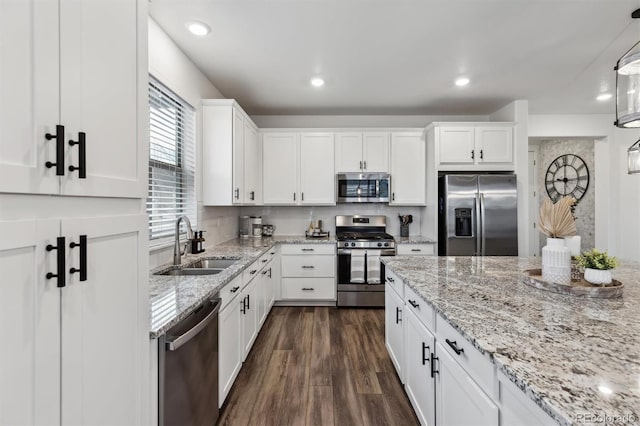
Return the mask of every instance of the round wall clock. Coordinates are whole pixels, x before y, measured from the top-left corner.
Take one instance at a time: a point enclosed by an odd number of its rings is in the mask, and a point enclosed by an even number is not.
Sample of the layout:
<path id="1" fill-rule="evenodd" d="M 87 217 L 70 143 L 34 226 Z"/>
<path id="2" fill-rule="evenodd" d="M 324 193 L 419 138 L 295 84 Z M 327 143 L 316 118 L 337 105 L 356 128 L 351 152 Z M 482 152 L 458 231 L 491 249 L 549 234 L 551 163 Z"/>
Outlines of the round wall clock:
<path id="1" fill-rule="evenodd" d="M 547 170 L 545 178 L 545 184 L 546 190 L 550 198 L 553 202 L 557 202 L 562 196 L 571 196 L 578 201 L 584 196 L 589 185 L 589 171 L 587 165 L 581 157 L 571 154 L 566 154 L 558 157 L 551 162 Z"/>

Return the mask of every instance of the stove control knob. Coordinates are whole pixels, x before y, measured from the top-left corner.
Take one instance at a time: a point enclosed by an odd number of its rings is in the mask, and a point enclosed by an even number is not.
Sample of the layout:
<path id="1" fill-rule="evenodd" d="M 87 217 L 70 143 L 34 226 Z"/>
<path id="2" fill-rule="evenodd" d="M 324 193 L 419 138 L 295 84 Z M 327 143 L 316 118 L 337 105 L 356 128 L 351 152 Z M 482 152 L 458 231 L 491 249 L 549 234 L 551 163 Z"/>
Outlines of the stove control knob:
<path id="1" fill-rule="evenodd" d="M 380 242 L 378 242 L 377 245 L 377 247 L 382 247 L 382 243 Z"/>
<path id="2" fill-rule="evenodd" d="M 356 245 L 355 241 L 354 243 L 353 241 L 351 244 L 351 247 L 355 247 Z"/>
<path id="3" fill-rule="evenodd" d="M 387 243 L 386 241 L 384 244 L 384 247 L 388 247 L 389 245 L 388 241 Z"/>

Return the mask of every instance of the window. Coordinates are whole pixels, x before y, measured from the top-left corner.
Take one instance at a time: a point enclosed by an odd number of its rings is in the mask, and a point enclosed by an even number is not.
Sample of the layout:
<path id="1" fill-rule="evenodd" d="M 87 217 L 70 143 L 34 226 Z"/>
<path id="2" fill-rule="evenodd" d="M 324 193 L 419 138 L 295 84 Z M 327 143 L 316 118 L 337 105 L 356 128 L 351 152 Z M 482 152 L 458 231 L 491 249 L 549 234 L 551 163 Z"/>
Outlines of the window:
<path id="1" fill-rule="evenodd" d="M 149 237 L 151 246 L 163 245 L 174 239 L 175 221 L 181 215 L 188 216 L 194 229 L 196 224 L 195 165 L 195 113 L 193 108 L 159 82 L 150 76 L 149 89 L 150 135 L 149 168 L 149 189 L 147 203 L 147 211 L 149 218 Z"/>

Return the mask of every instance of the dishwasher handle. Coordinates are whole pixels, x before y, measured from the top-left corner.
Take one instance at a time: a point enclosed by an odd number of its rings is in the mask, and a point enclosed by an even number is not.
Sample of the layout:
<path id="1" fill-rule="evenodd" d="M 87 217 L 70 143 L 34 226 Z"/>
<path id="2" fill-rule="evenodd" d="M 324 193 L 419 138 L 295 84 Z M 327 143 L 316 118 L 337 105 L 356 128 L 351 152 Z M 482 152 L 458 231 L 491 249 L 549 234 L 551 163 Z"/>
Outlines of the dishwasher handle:
<path id="1" fill-rule="evenodd" d="M 171 351 L 175 351 L 185 344 L 198 334 L 201 331 L 218 315 L 221 303 L 221 298 L 216 299 L 212 299 L 211 312 L 208 313 L 205 318 L 200 321 L 193 327 L 179 336 L 168 338 L 166 342 L 166 348 Z"/>

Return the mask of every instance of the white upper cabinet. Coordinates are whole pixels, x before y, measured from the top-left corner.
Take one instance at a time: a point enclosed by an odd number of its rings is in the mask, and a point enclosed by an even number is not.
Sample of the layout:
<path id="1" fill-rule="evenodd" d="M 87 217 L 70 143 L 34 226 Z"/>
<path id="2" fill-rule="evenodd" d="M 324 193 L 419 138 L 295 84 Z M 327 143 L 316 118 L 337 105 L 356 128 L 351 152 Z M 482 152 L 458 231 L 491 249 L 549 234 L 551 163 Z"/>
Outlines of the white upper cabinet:
<path id="1" fill-rule="evenodd" d="M 298 137 L 298 133 L 284 133 L 263 133 L 263 200 L 265 205 L 295 205 L 300 199 L 297 180 L 299 151 Z"/>
<path id="2" fill-rule="evenodd" d="M 335 204 L 335 174 L 333 166 L 334 152 L 334 133 L 302 133 L 300 137 L 300 203 L 307 205 L 321 205 L 326 204 L 330 205 Z"/>
<path id="3" fill-rule="evenodd" d="M 505 171 L 514 169 L 513 123 L 436 123 L 427 129 L 429 143 L 434 143 L 438 170 L 462 171 L 485 170 L 492 170 Z"/>
<path id="4" fill-rule="evenodd" d="M 257 128 L 248 116 L 234 100 L 222 99 L 202 100 L 202 134 L 203 142 L 202 159 L 203 177 L 202 200 L 204 205 L 217 206 L 224 206 L 250 204 L 257 204 L 261 196 L 260 183 L 260 168 L 261 162 L 259 141 Z"/>
<path id="5" fill-rule="evenodd" d="M 262 145 L 263 155 L 263 201 L 265 205 L 335 205 L 334 140 L 334 134 L 327 132 L 310 132 L 306 133 L 288 132 L 264 132 Z"/>
<path id="6" fill-rule="evenodd" d="M 0 104 L 0 192 L 6 192 L 144 198 L 147 189 L 148 167 L 147 139 L 148 127 L 140 124 L 147 122 L 148 100 L 146 83 L 148 72 L 146 56 L 147 26 L 146 6 L 134 1 L 44 1 L 27 0 L 4 2 L 0 6 L 0 39 L 8 41 L 0 46 L 0 72 L 2 76 Z"/>
<path id="7" fill-rule="evenodd" d="M 425 144 L 421 132 L 397 132 L 391 134 L 391 159 L 390 163 L 391 179 L 391 205 L 425 205 L 426 199 L 425 179 L 426 177 L 426 159 Z"/>
<path id="8" fill-rule="evenodd" d="M 336 173 L 346 173 L 353 172 L 357 173 L 374 172 L 388 172 L 389 168 L 389 134 L 385 132 L 340 132 L 335 134 L 335 169 Z"/>

